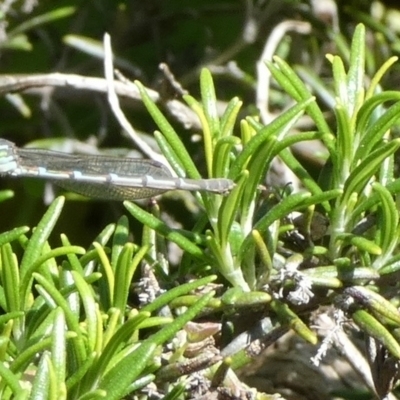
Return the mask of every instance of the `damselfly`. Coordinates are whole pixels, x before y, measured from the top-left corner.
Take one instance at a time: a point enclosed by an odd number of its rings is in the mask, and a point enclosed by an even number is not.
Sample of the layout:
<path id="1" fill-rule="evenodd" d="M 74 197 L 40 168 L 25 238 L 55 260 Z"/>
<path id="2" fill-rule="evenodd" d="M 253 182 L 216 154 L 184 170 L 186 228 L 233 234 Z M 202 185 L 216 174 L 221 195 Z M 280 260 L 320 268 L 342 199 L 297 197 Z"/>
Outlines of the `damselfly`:
<path id="1" fill-rule="evenodd" d="M 220 194 L 228 193 L 234 186 L 233 181 L 224 178 L 204 179 L 197 179 L 175 178 L 164 165 L 156 161 L 131 158 L 122 158 L 99 155 L 77 155 L 47 150 L 26 148 L 19 148 L 13 143 L 4 139 L 0 139 L 0 174 L 5 174 L 17 177 L 31 177 L 49 180 L 64 188 L 89 197 L 120 201 L 151 197 L 169 190 L 205 191 Z"/>

